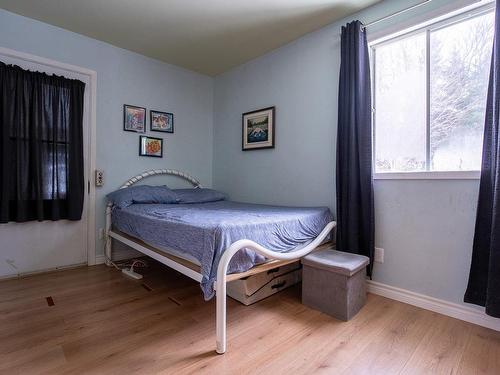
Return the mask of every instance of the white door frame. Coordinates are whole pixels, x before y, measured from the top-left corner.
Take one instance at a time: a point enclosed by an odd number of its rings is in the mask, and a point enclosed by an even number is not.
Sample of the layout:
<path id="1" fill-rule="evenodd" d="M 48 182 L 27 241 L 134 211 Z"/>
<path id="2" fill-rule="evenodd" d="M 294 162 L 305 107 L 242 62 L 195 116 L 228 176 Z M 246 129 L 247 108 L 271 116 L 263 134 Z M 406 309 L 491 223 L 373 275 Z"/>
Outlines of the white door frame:
<path id="1" fill-rule="evenodd" d="M 95 71 L 86 68 L 64 63 L 30 54 L 6 48 L 0 46 L 0 55 L 18 59 L 58 69 L 85 75 L 89 77 L 89 86 L 90 102 L 88 103 L 89 115 L 89 124 L 88 164 L 88 181 L 85 181 L 85 190 L 88 195 L 88 202 L 86 206 L 87 212 L 87 265 L 96 265 L 95 223 L 95 189 L 94 176 L 96 153 L 96 97 L 97 75 Z"/>

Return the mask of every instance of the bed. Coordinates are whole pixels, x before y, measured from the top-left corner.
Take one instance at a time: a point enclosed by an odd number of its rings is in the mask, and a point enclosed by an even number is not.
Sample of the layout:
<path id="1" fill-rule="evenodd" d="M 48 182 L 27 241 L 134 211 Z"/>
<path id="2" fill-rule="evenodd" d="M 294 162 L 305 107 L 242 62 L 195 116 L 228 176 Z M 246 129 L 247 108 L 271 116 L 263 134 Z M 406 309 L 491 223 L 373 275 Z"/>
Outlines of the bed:
<path id="1" fill-rule="evenodd" d="M 226 282 L 244 277 L 295 261 L 314 250 L 325 241 L 335 225 L 329 209 L 325 207 L 302 208 L 273 206 L 218 200 L 205 202 L 161 204 L 134 204 L 121 208 L 108 204 L 106 211 L 106 257 L 108 265 L 111 258 L 111 237 L 149 256 L 199 282 L 206 300 L 216 296 L 216 353 L 223 354 L 226 350 Z M 177 170 L 163 169 L 149 171 L 128 180 L 120 189 L 130 187 L 146 177 L 160 175 L 174 175 L 189 181 L 195 189 L 201 189 L 200 182 L 191 176 Z"/>

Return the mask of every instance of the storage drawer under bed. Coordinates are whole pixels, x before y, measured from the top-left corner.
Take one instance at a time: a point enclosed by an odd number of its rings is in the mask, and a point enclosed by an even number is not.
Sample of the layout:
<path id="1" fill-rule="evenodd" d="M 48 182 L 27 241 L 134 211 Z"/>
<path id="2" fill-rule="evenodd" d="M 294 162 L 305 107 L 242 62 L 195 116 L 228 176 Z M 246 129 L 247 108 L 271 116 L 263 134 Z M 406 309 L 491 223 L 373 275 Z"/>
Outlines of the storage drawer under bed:
<path id="1" fill-rule="evenodd" d="M 232 281 L 227 283 L 227 295 L 237 300 L 245 305 L 250 305 L 289 287 L 301 281 L 302 271 L 300 262 L 296 262 L 280 267 L 279 267 L 254 275 L 241 279 Z"/>

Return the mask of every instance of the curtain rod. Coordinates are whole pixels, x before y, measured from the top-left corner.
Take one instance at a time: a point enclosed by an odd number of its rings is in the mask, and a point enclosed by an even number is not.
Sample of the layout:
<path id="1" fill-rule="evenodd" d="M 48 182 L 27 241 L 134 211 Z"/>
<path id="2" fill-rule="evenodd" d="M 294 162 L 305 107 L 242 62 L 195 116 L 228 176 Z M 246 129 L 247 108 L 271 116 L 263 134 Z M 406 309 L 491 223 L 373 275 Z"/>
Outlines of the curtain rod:
<path id="1" fill-rule="evenodd" d="M 424 0 L 422 2 L 409 7 L 393 13 L 376 20 L 371 22 L 364 25 L 362 25 L 361 29 L 364 30 L 368 27 L 383 21 L 399 15 L 419 7 L 428 3 L 432 1 L 433 0 Z"/>

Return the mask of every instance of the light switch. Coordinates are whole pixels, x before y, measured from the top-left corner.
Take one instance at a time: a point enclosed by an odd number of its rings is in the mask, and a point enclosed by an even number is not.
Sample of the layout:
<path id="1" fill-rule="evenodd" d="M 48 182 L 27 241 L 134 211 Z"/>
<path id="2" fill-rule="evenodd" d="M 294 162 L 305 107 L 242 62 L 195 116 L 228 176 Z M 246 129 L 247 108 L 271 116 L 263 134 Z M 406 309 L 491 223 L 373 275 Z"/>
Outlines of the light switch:
<path id="1" fill-rule="evenodd" d="M 104 183 L 104 172 L 101 170 L 96 170 L 95 173 L 95 186 L 100 187 L 102 187 Z"/>

